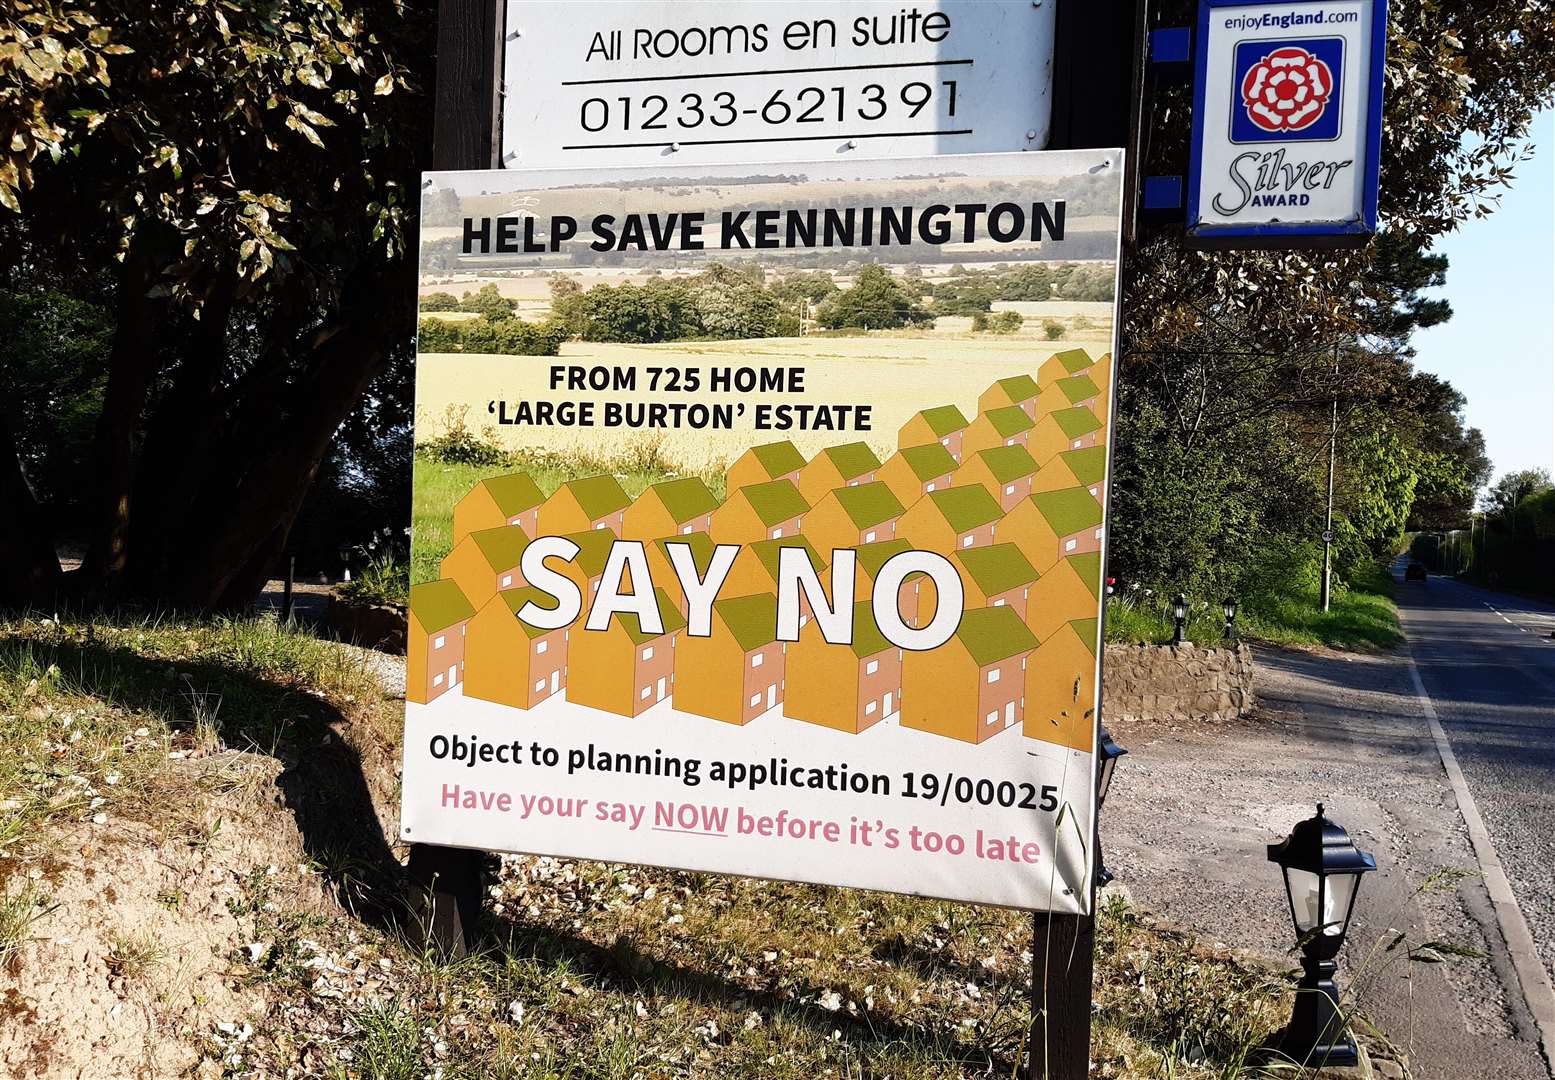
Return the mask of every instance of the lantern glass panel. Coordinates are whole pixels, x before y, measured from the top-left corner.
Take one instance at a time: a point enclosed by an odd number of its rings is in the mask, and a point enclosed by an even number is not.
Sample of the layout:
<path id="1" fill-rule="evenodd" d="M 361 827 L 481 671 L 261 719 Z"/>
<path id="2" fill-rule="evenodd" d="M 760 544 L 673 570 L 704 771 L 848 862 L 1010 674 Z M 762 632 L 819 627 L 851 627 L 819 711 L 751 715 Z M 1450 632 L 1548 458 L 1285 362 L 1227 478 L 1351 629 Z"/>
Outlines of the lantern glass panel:
<path id="1" fill-rule="evenodd" d="M 1321 925 L 1323 936 L 1338 936 L 1344 933 L 1359 876 L 1351 873 L 1330 874 L 1325 878 L 1319 874 L 1294 868 L 1286 868 L 1286 877 L 1297 931 L 1306 935 Z"/>
<path id="2" fill-rule="evenodd" d="M 1116 763 L 1116 757 L 1104 755 L 1102 761 L 1099 780 L 1098 797 L 1099 802 L 1105 800 L 1110 788 Z"/>

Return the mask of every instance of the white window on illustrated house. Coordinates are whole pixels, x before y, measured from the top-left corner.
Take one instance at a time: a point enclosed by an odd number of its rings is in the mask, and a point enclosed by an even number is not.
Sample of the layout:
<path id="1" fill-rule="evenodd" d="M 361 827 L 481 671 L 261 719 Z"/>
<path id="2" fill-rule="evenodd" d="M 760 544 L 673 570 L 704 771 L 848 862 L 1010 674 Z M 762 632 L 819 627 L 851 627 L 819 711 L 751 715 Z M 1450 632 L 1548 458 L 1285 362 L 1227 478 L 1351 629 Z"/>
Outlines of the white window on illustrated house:
<path id="1" fill-rule="evenodd" d="M 991 711 L 993 712 L 988 713 L 985 721 L 987 725 L 992 726 L 997 724 L 999 715 L 998 710 Z"/>
<path id="2" fill-rule="evenodd" d="M 549 642 L 543 640 L 537 643 L 535 650 L 536 655 L 543 654 L 548 651 Z"/>
<path id="3" fill-rule="evenodd" d="M 1097 497 L 1099 489 L 1097 486 L 1093 486 L 1088 489 L 1090 494 L 1094 497 Z"/>
<path id="4" fill-rule="evenodd" d="M 756 653 L 751 658 L 750 667 L 755 668 L 760 667 L 764 662 L 764 654 L 760 653 Z"/>
<path id="5" fill-rule="evenodd" d="M 645 700 L 649 698 L 652 692 L 652 686 L 645 686 L 640 695 L 640 699 Z"/>
<path id="6" fill-rule="evenodd" d="M 442 686 L 445 678 L 444 674 L 438 672 L 433 679 L 433 686 Z"/>
<path id="7" fill-rule="evenodd" d="M 751 697 L 749 704 L 752 707 L 758 706 L 762 699 L 761 694 L 757 693 Z"/>
<path id="8" fill-rule="evenodd" d="M 871 530 L 865 536 L 865 543 L 874 543 L 877 535 L 875 531 Z"/>
<path id="9" fill-rule="evenodd" d="M 865 672 L 866 675 L 873 675 L 878 671 L 879 665 L 879 660 L 871 660 L 866 663 Z"/>
<path id="10" fill-rule="evenodd" d="M 947 437 L 942 438 L 942 445 L 949 447 L 950 439 L 947 435 Z"/>
<path id="11" fill-rule="evenodd" d="M 872 715 L 876 712 L 878 704 L 876 701 L 872 700 L 867 703 L 864 711 L 866 716 Z"/>
<path id="12" fill-rule="evenodd" d="M 1065 551 L 1072 551 L 1076 549 L 1077 545 L 1077 539 L 1068 539 L 1065 543 Z"/>
<path id="13" fill-rule="evenodd" d="M 593 528 L 596 530 L 606 529 L 608 523 L 604 521 L 601 521 L 594 524 Z"/>
<path id="14" fill-rule="evenodd" d="M 931 481 L 927 483 L 925 489 L 925 493 L 933 492 L 936 488 L 935 483 Z"/>
<path id="15" fill-rule="evenodd" d="M 995 668 L 988 671 L 986 680 L 990 684 L 999 682 L 1002 677 L 1002 672 L 1000 668 Z"/>
<path id="16" fill-rule="evenodd" d="M 848 485 L 849 487 L 858 486 L 859 481 L 856 479 L 849 481 Z"/>
<path id="17" fill-rule="evenodd" d="M 546 684 L 546 680 L 542 678 L 536 681 L 534 688 L 535 692 L 540 692 L 544 691 Z"/>
<path id="18" fill-rule="evenodd" d="M 1006 496 L 1015 494 L 1015 487 L 1012 483 L 1012 485 L 1006 485 L 1005 490 Z"/>
<path id="19" fill-rule="evenodd" d="M 689 535 L 694 531 L 694 527 L 692 525 L 688 525 L 683 527 L 682 531 L 682 535 Z"/>
<path id="20" fill-rule="evenodd" d="M 1005 605 L 1005 599 L 1001 597 L 995 600 L 993 606 L 996 607 L 1000 607 Z"/>
<path id="21" fill-rule="evenodd" d="M 771 537 L 773 539 L 781 538 L 783 532 L 781 528 L 772 530 Z"/>
<path id="22" fill-rule="evenodd" d="M 652 659 L 654 655 L 654 647 L 650 646 L 642 650 L 641 658 L 644 662 Z"/>
<path id="23" fill-rule="evenodd" d="M 1014 438 L 1010 438 L 1006 440 L 1005 446 L 1014 446 L 1017 440 Z"/>
<path id="24" fill-rule="evenodd" d="M 1073 449 L 1080 449 L 1084 440 L 1078 439 L 1073 442 Z"/>
<path id="25" fill-rule="evenodd" d="M 513 583 L 513 576 L 509 574 L 510 575 L 504 575 L 501 580 L 501 588 L 510 588 Z"/>
<path id="26" fill-rule="evenodd" d="M 1099 528 L 1094 531 L 1094 538 L 1098 540 L 1102 540 L 1103 530 Z"/>
<path id="27" fill-rule="evenodd" d="M 1026 669 L 1027 661 L 1026 657 L 1022 657 L 1020 666 L 1023 671 Z"/>
<path id="28" fill-rule="evenodd" d="M 439 635 L 435 638 L 433 646 L 434 650 L 443 648 L 446 644 L 446 636 L 442 635 Z"/>
<path id="29" fill-rule="evenodd" d="M 962 547 L 971 547 L 975 541 L 975 536 L 969 534 L 962 538 Z"/>

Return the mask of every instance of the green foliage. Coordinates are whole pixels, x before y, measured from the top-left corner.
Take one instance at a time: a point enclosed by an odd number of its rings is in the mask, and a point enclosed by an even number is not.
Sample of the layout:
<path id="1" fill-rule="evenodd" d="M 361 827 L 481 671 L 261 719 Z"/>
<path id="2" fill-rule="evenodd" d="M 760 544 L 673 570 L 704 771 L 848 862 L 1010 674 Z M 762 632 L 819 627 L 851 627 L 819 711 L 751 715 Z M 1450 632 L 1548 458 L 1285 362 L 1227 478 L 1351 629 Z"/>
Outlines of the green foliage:
<path id="1" fill-rule="evenodd" d="M 1044 338 L 1050 341 L 1061 339 L 1065 333 L 1065 327 L 1060 323 L 1051 319 L 1047 319 L 1043 321 L 1042 328 Z"/>
<path id="2" fill-rule="evenodd" d="M 421 297 L 419 304 L 420 312 L 453 312 L 461 310 L 459 300 L 450 293 L 441 291 Z"/>
<path id="3" fill-rule="evenodd" d="M 891 329 L 912 326 L 932 326 L 934 316 L 917 302 L 886 269 L 874 263 L 861 268 L 852 287 L 834 296 L 822 306 L 819 316 L 820 323 L 827 328 Z"/>
<path id="4" fill-rule="evenodd" d="M 831 274 L 823 270 L 807 272 L 795 272 L 785 275 L 771 285 L 771 291 L 788 305 L 796 307 L 802 299 L 818 305 L 840 291 Z"/>
<path id="5" fill-rule="evenodd" d="M 935 315 L 973 315 L 989 312 L 997 293 L 996 287 L 993 283 L 974 278 L 962 278 L 943 283 L 933 288 L 934 311 Z"/>
<path id="6" fill-rule="evenodd" d="M 516 308 L 516 301 L 503 297 L 494 283 L 484 284 L 474 295 L 466 291 L 457 304 L 457 311 L 479 314 L 493 320 L 510 317 Z"/>
<path id="7" fill-rule="evenodd" d="M 803 294 L 798 282 L 783 290 L 766 288 L 759 267 L 715 264 L 694 277 L 679 279 L 652 278 L 642 284 L 597 285 L 584 292 L 572 278 L 552 278 L 552 316 L 569 334 L 587 341 L 649 343 L 694 339 L 748 339 L 798 334 L 797 300 L 789 301 L 785 297 Z"/>
<path id="8" fill-rule="evenodd" d="M 360 552 L 358 560 L 353 560 L 352 579 L 337 586 L 335 592 L 343 600 L 354 605 L 385 605 L 402 606 L 407 602 L 409 585 L 409 565 L 402 551 L 386 546 L 376 550 Z"/>
<path id="9" fill-rule="evenodd" d="M 556 322 L 534 323 L 508 317 L 493 319 L 487 315 L 473 319 L 456 322 L 434 317 L 422 319 L 418 327 L 419 348 L 424 352 L 475 353 L 511 355 L 555 356 L 567 335 L 566 329 Z"/>

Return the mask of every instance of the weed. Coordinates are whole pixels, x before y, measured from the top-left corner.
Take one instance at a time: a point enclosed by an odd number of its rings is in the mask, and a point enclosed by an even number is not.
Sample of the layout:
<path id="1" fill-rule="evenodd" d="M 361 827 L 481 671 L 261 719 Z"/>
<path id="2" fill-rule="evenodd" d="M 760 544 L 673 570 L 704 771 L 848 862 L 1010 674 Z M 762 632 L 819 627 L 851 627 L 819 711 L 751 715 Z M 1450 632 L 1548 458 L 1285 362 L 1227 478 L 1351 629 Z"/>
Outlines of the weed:
<path id="1" fill-rule="evenodd" d="M 113 937 L 110 942 L 110 950 L 105 960 L 111 972 L 128 980 L 143 976 L 153 967 L 161 963 L 165 956 L 165 948 L 150 934 L 120 934 Z"/>
<path id="2" fill-rule="evenodd" d="M 33 882 L 25 880 L 19 888 L 0 890 L 0 970 L 11 970 L 17 961 L 20 948 L 26 941 L 31 927 L 53 909 Z"/>

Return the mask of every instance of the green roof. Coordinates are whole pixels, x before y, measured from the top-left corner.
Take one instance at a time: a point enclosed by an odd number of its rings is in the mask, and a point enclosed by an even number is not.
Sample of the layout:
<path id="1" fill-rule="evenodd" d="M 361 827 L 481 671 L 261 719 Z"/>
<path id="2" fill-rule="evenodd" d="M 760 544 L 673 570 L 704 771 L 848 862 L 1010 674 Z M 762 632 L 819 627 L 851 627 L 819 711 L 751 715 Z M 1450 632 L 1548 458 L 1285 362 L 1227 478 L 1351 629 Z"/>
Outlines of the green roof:
<path id="1" fill-rule="evenodd" d="M 1082 374 L 1057 380 L 1055 384 L 1063 395 L 1072 403 L 1078 402 L 1099 396 L 1101 390 L 1094 381 L 1087 375 Z"/>
<path id="2" fill-rule="evenodd" d="M 784 548 L 799 548 L 805 551 L 817 572 L 825 568 L 826 562 L 806 538 L 796 535 L 774 539 L 763 540 L 749 546 L 771 578 L 776 582 L 780 550 Z"/>
<path id="3" fill-rule="evenodd" d="M 769 526 L 808 513 L 810 506 L 790 480 L 780 480 L 741 488 L 740 493 L 748 502 L 765 525 Z"/>
<path id="4" fill-rule="evenodd" d="M 1092 366 L 1094 362 L 1084 349 L 1076 348 L 1055 353 L 1053 358 L 1058 359 L 1061 365 L 1072 375 Z"/>
<path id="5" fill-rule="evenodd" d="M 851 487 L 835 488 L 831 493 L 852 522 L 861 530 L 898 517 L 905 510 L 885 482 L 876 482 Z"/>
<path id="6" fill-rule="evenodd" d="M 615 532 L 608 528 L 599 528 L 566 535 L 565 538 L 573 541 L 580 549 L 573 561 L 589 579 L 599 576 L 605 568 L 611 548 L 617 539 Z"/>
<path id="7" fill-rule="evenodd" d="M 781 477 L 798 470 L 806 464 L 805 459 L 789 440 L 756 446 L 750 449 L 769 477 Z"/>
<path id="8" fill-rule="evenodd" d="M 1065 561 L 1082 581 L 1094 597 L 1099 597 L 1102 577 L 1102 565 L 1100 552 L 1088 552 L 1067 557 Z"/>
<path id="9" fill-rule="evenodd" d="M 693 563 L 699 575 L 705 576 L 709 568 L 716 544 L 705 532 L 695 532 L 687 534 L 677 535 L 655 540 L 654 545 L 669 559 L 668 544 L 684 544 L 690 547 Z"/>
<path id="10" fill-rule="evenodd" d="M 1079 483 L 1088 486 L 1102 481 L 1105 475 L 1106 461 L 1106 446 L 1099 445 L 1080 449 L 1065 451 L 1059 455 Z"/>
<path id="11" fill-rule="evenodd" d="M 1026 448 L 1018 445 L 1004 446 L 982 451 L 978 455 L 983 461 L 994 479 L 1002 484 L 1035 473 L 1038 467 Z"/>
<path id="12" fill-rule="evenodd" d="M 1018 402 L 1036 397 L 1040 393 L 1040 389 L 1034 379 L 1028 375 L 1022 375 L 997 380 L 995 385 L 1004 391 L 1011 402 Z"/>
<path id="13" fill-rule="evenodd" d="M 927 481 L 935 477 L 946 475 L 956 470 L 958 464 L 950 453 L 941 443 L 931 443 L 903 449 L 899 453 L 917 478 L 921 481 Z"/>
<path id="14" fill-rule="evenodd" d="M 654 484 L 648 490 L 654 492 L 677 524 L 682 524 L 699 516 L 709 513 L 719 505 L 718 501 L 702 480 L 696 477 L 687 477 Z"/>
<path id="15" fill-rule="evenodd" d="M 544 495 L 534 481 L 526 474 L 519 473 L 487 478 L 479 483 L 485 487 L 500 511 L 506 516 L 511 517 L 536 506 L 544 501 Z"/>
<path id="16" fill-rule="evenodd" d="M 1015 406 L 1009 406 L 986 411 L 984 415 L 999 435 L 1006 438 L 1031 429 L 1035 424 L 1023 409 Z"/>
<path id="17" fill-rule="evenodd" d="M 1098 620 L 1094 618 L 1071 621 L 1068 625 L 1071 629 L 1094 656 L 1096 652 Z"/>
<path id="18" fill-rule="evenodd" d="M 1102 506 L 1083 486 L 1035 493 L 1029 498 L 1049 524 L 1057 536 L 1064 537 L 1101 524 L 1103 517 Z"/>
<path id="19" fill-rule="evenodd" d="M 925 498 L 930 499 L 957 534 L 966 532 L 999 519 L 1004 514 L 999 504 L 981 484 L 973 484 L 929 493 Z"/>
<path id="20" fill-rule="evenodd" d="M 882 567 L 890 558 L 912 549 L 911 543 L 904 539 L 894 539 L 859 545 L 855 549 L 857 565 L 871 578 L 876 577 Z"/>
<path id="21" fill-rule="evenodd" d="M 591 521 L 595 521 L 628 506 L 631 500 L 615 477 L 607 474 L 583 478 L 567 482 L 564 486 L 570 491 Z"/>
<path id="22" fill-rule="evenodd" d="M 434 633 L 474 616 L 474 609 L 455 582 L 447 579 L 440 579 L 411 587 L 408 606 L 427 633 Z"/>
<path id="23" fill-rule="evenodd" d="M 664 589 L 655 588 L 654 592 L 658 611 L 666 634 L 675 632 L 684 628 L 687 624 Z M 635 613 L 617 612 L 613 617 L 619 620 L 634 644 L 642 644 L 659 636 L 655 634 L 644 632 Z"/>
<path id="24" fill-rule="evenodd" d="M 844 480 L 851 480 L 878 469 L 881 463 L 878 458 L 866 443 L 860 441 L 826 448 L 822 451 L 834 464 Z"/>
<path id="25" fill-rule="evenodd" d="M 506 570 L 517 566 L 530 540 L 518 526 L 503 526 L 497 528 L 474 531 L 468 535 L 480 551 L 488 565 L 494 570 Z"/>
<path id="26" fill-rule="evenodd" d="M 733 635 L 743 651 L 750 652 L 776 640 L 777 603 L 775 595 L 768 593 L 759 593 L 751 595 L 720 600 L 713 605 L 715 611 Z"/>
<path id="27" fill-rule="evenodd" d="M 958 550 L 954 556 L 985 596 L 993 596 L 1036 581 L 1039 575 L 1015 544 L 1002 543 L 989 546 Z"/>
<path id="28" fill-rule="evenodd" d="M 1102 426 L 1101 422 L 1090 409 L 1081 407 L 1057 410 L 1050 414 L 1067 437 L 1076 438 L 1099 430 Z"/>
<path id="29" fill-rule="evenodd" d="M 854 604 L 851 648 L 857 657 L 863 659 L 892 647 L 890 643 L 880 631 L 874 619 L 872 601 L 862 601 Z"/>
<path id="30" fill-rule="evenodd" d="M 559 601 L 553 596 L 537 588 L 525 586 L 523 587 L 499 592 L 498 596 L 516 617 L 518 613 L 527 603 L 532 602 L 541 610 L 552 611 L 559 607 Z M 551 630 L 537 627 L 518 619 L 518 624 L 530 639 L 542 636 Z"/>
<path id="31" fill-rule="evenodd" d="M 945 405 L 922 410 L 920 414 L 936 437 L 943 438 L 954 432 L 966 428 L 969 422 L 959 408 L 953 405 Z"/>
<path id="32" fill-rule="evenodd" d="M 963 614 L 956 635 L 980 668 L 1034 649 L 1038 642 L 1019 615 L 1009 606 L 968 609 Z"/>

